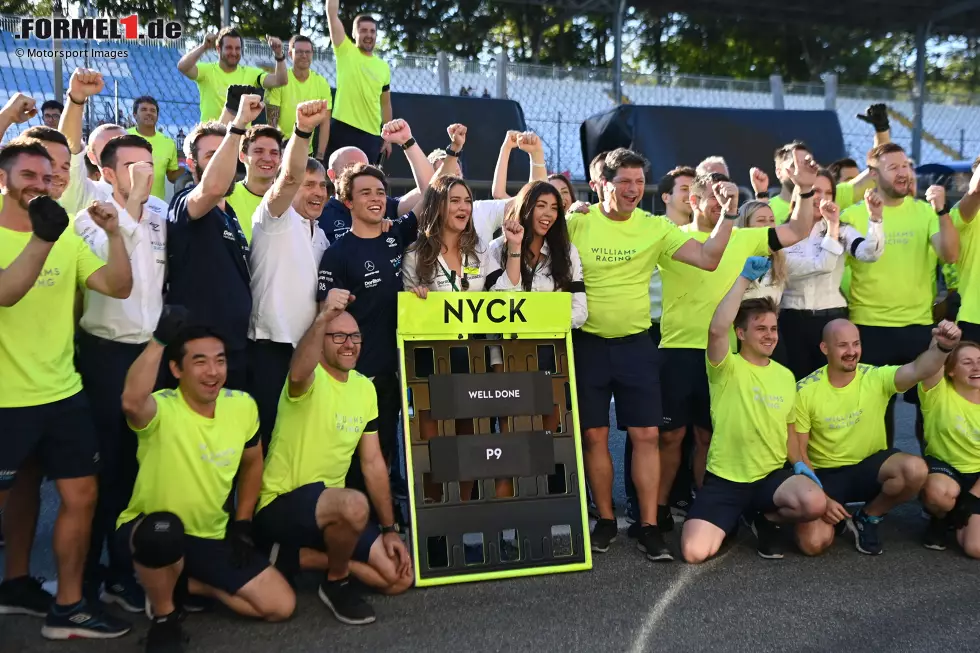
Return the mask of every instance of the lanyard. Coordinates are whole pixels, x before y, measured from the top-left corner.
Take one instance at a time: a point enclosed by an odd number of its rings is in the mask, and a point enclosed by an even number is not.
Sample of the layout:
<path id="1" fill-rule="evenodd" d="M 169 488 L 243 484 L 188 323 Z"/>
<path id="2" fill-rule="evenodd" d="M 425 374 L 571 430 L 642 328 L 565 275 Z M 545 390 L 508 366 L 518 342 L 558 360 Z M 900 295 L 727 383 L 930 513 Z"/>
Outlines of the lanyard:
<path id="1" fill-rule="evenodd" d="M 456 283 L 456 275 L 455 271 L 450 271 L 445 268 L 440 261 L 439 265 L 445 277 L 450 284 L 454 292 L 460 292 L 459 288 Z M 465 262 L 461 262 L 463 263 L 462 267 L 464 271 L 462 277 L 465 281 L 467 278 L 465 268 Z"/>

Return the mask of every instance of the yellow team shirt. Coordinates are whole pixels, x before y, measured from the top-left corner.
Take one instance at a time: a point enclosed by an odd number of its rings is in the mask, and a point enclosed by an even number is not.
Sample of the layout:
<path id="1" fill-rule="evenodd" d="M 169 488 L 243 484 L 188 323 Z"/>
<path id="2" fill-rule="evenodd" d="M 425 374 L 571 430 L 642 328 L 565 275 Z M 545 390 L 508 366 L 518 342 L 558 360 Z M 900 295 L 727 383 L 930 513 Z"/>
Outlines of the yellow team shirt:
<path id="1" fill-rule="evenodd" d="M 627 221 L 614 221 L 603 215 L 598 205 L 593 205 L 588 214 L 570 216 L 568 222 L 569 238 L 579 252 L 582 263 L 589 315 L 582 329 L 586 332 L 606 338 L 624 337 L 646 331 L 650 326 L 650 306 L 649 289 L 651 277 L 658 263 L 663 264 L 690 238 L 668 219 L 636 209 Z"/>
<path id="2" fill-rule="evenodd" d="M 845 387 L 837 388 L 830 384 L 826 365 L 798 382 L 793 422 L 798 433 L 809 433 L 808 458 L 815 469 L 837 468 L 857 464 L 872 455 L 887 448 L 887 443 L 884 419 L 888 402 L 896 392 L 895 375 L 900 366 L 875 366 L 859 364 L 854 378 Z"/>
<path id="3" fill-rule="evenodd" d="M 931 244 L 931 237 L 939 232 L 939 218 L 928 203 L 907 197 L 899 207 L 883 207 L 883 230 L 886 241 L 883 255 L 873 264 L 849 258 L 849 265 L 852 271 L 850 282 L 850 320 L 859 325 L 898 327 L 914 324 L 927 325 L 932 323 L 932 306 L 936 291 L 936 269 L 938 258 Z M 841 216 L 840 221 L 851 225 L 863 235 L 867 236 L 869 217 L 867 208 L 863 203 L 847 210 Z"/>
<path id="4" fill-rule="evenodd" d="M 0 307 L 0 408 L 25 407 L 47 404 L 73 396 L 82 390 L 82 380 L 74 366 L 74 310 L 76 289 L 83 289 L 90 276 L 105 264 L 89 248 L 86 243 L 69 228 L 64 231 L 49 253 L 38 278 L 23 298 L 11 307 Z M 8 268 L 26 247 L 32 236 L 32 232 L 22 232 L 0 227 L 0 268 Z"/>
<path id="5" fill-rule="evenodd" d="M 980 324 L 980 280 L 980 240 L 976 217 L 968 222 L 964 221 L 958 205 L 950 211 L 950 216 L 959 233 L 960 243 L 960 251 L 956 270 L 958 278 L 958 288 L 961 298 L 961 305 L 958 315 L 958 320 L 975 324 Z"/>
<path id="6" fill-rule="evenodd" d="M 835 202 L 842 211 L 854 204 L 854 184 L 851 182 L 836 183 L 835 195 L 836 197 Z M 790 216 L 790 203 L 784 200 L 778 195 L 770 199 L 769 203 L 774 215 L 776 224 L 782 224 L 788 221 Z"/>
<path id="7" fill-rule="evenodd" d="M 957 393 L 951 381 L 944 377 L 936 386 L 928 390 L 920 383 L 918 387 L 918 394 L 924 418 L 924 431 L 926 446 L 925 455 L 934 457 L 947 463 L 963 474 L 970 474 L 980 472 L 980 405 L 972 403 Z"/>
<path id="8" fill-rule="evenodd" d="M 221 69 L 218 62 L 197 64 L 198 75 L 194 81 L 198 86 L 200 97 L 200 122 L 205 122 L 209 120 L 220 120 L 226 101 L 228 88 L 232 85 L 247 85 L 262 88 L 262 80 L 268 73 L 256 67 L 239 65 L 233 72 L 226 72 Z"/>
<path id="9" fill-rule="evenodd" d="M 783 467 L 787 460 L 788 424 L 792 422 L 792 413 L 795 400 L 796 386 L 794 376 L 788 369 L 772 360 L 767 366 L 755 366 L 741 356 L 729 352 L 716 367 L 705 356 L 709 386 L 713 432 L 707 460 L 707 470 L 718 477 L 737 483 L 749 483 L 754 482 Z"/>
<path id="10" fill-rule="evenodd" d="M 314 374 L 314 380 L 307 392 L 299 397 L 289 397 L 287 382 L 280 397 L 277 417 L 266 462 L 258 508 L 262 509 L 280 496 L 307 484 L 320 482 L 330 488 L 343 488 L 352 457 L 364 433 L 376 432 L 378 412 L 376 392 L 372 381 L 355 371 L 350 371 L 347 382 L 339 382 L 318 364 Z"/>
<path id="11" fill-rule="evenodd" d="M 253 217 L 262 200 L 262 196 L 253 193 L 247 189 L 244 180 L 235 183 L 233 193 L 229 196 L 225 198 L 227 203 L 231 205 L 235 213 L 246 239 L 250 245 L 253 226 Z"/>
<path id="12" fill-rule="evenodd" d="M 285 86 L 272 89 L 266 95 L 267 105 L 280 107 L 278 126 L 285 140 L 293 134 L 296 117 L 296 108 L 299 104 L 307 101 L 320 100 L 326 100 L 328 110 L 332 109 L 332 99 L 330 85 L 324 77 L 311 70 L 307 79 L 303 81 L 297 80 L 291 67 L 288 71 L 288 80 Z M 312 153 L 312 138 L 309 145 Z"/>
<path id="13" fill-rule="evenodd" d="M 229 517 L 225 504 L 232 491 L 234 482 L 246 444 L 254 440 L 257 447 L 259 418 L 256 402 L 246 392 L 224 389 L 219 393 L 213 418 L 208 418 L 190 409 L 179 388 L 160 390 L 153 394 L 157 407 L 156 415 L 144 429 L 132 429 L 137 433 L 139 470 L 129 505 L 117 519 L 117 528 L 144 514 L 163 511 L 174 513 L 182 520 L 186 535 L 208 539 L 224 539 Z"/>
<path id="14" fill-rule="evenodd" d="M 708 338 L 708 327 L 715 310 L 742 270 L 749 256 L 769 256 L 768 229 L 764 228 L 734 229 L 717 269 L 708 271 L 671 259 L 661 260 L 660 266 L 663 294 L 663 314 L 661 320 L 661 348 L 683 348 L 706 349 Z M 691 223 L 678 229 L 702 243 L 709 239 L 710 234 L 699 231 L 695 224 Z"/>
<path id="15" fill-rule="evenodd" d="M 146 139 L 152 145 L 152 155 L 154 171 L 154 181 L 151 194 L 161 199 L 166 199 L 166 189 L 167 173 L 179 170 L 177 150 L 174 140 L 164 134 L 156 130 L 153 136 L 148 138 L 139 133 L 136 127 L 131 127 L 126 131 L 130 134 L 139 135 Z"/>
<path id="16" fill-rule="evenodd" d="M 337 96 L 332 117 L 339 121 L 373 135 L 380 135 L 382 119 L 381 106 L 381 93 L 391 85 L 391 72 L 387 62 L 374 55 L 366 55 L 359 50 L 352 40 L 346 38 L 339 46 L 335 46 Z"/>

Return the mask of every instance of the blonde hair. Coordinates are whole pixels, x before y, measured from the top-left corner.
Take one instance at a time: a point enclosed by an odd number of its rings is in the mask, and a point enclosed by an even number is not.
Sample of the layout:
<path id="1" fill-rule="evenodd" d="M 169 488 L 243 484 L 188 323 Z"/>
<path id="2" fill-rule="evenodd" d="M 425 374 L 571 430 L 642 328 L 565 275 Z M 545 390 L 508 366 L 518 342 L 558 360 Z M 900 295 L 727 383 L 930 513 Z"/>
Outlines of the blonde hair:
<path id="1" fill-rule="evenodd" d="M 740 207 L 735 223 L 735 228 L 751 228 L 750 223 L 753 216 L 764 207 L 772 209 L 767 202 L 756 200 L 750 200 Z M 771 270 L 773 282 L 780 287 L 784 286 L 788 276 L 788 272 L 785 258 L 785 254 L 783 250 L 779 250 L 771 256 L 772 266 Z"/>

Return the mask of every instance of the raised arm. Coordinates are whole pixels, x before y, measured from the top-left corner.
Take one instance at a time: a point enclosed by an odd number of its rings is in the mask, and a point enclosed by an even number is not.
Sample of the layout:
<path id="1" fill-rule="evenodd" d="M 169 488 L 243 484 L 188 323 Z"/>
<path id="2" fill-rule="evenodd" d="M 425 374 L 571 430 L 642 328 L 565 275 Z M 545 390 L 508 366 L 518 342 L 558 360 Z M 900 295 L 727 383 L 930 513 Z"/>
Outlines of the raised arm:
<path id="1" fill-rule="evenodd" d="M 313 383 L 315 370 L 320 361 L 323 345 L 323 339 L 326 329 L 331 321 L 345 310 L 348 304 L 356 298 L 347 290 L 339 288 L 334 288 L 329 291 L 323 307 L 297 346 L 291 361 L 288 379 L 288 392 L 290 397 L 299 397 L 305 394 Z"/>
<path id="2" fill-rule="evenodd" d="M 768 258 L 754 256 L 747 259 L 741 273 L 736 279 L 731 288 L 719 304 L 713 315 L 709 326 L 707 354 L 709 362 L 713 365 L 719 365 L 729 353 L 730 345 L 729 334 L 745 293 L 751 283 L 763 277 L 770 268 L 771 264 Z"/>
<path id="3" fill-rule="evenodd" d="M 69 220 L 67 213 L 56 201 L 43 194 L 32 199 L 27 208 L 32 225 L 33 235 L 19 255 L 5 268 L 0 268 L 0 307 L 11 307 L 21 300 L 34 285 L 54 244 L 68 226 Z"/>
<path id="4" fill-rule="evenodd" d="M 865 262 L 873 262 L 878 260 L 884 253 L 885 240 L 882 223 L 883 217 L 883 201 L 877 189 L 868 189 L 864 195 L 869 214 L 867 236 L 862 236 L 856 229 L 849 225 L 844 225 L 843 231 L 847 253 L 858 260 Z"/>
<path id="5" fill-rule="evenodd" d="M 8 101 L 0 111 L 0 141 L 2 141 L 4 135 L 12 124 L 21 124 L 37 115 L 37 111 L 34 99 L 17 91 Z"/>
<path id="6" fill-rule="evenodd" d="M 328 29 L 332 45 L 335 49 L 342 44 L 347 37 L 344 30 L 344 26 L 339 17 L 339 0 L 326 0 L 325 6 L 328 25 Z"/>
<path id="7" fill-rule="evenodd" d="M 434 173 L 433 167 L 416 141 L 408 148 L 403 150 L 409 162 L 418 190 L 423 193 L 427 190 Z M 414 139 L 409 125 L 405 120 L 397 119 L 386 123 L 382 129 L 382 138 L 389 142 L 397 144 L 404 148 L 405 144 Z M 399 207 L 399 213 L 404 215 L 401 211 L 401 201 Z"/>
<path id="8" fill-rule="evenodd" d="M 722 208 L 723 219 L 718 220 L 710 237 L 703 243 L 692 238 L 685 242 L 674 254 L 671 258 L 708 271 L 716 270 L 730 239 L 735 219 L 738 217 L 738 187 L 732 182 L 717 182 L 712 186 L 712 191 Z"/>
<path id="9" fill-rule="evenodd" d="M 261 112 L 263 104 L 259 96 L 250 94 L 242 96 L 236 116 L 217 150 L 207 164 L 199 184 L 192 189 L 186 200 L 190 219 L 199 219 L 208 213 L 223 200 L 234 179 L 237 168 L 237 163 L 242 135 L 245 129 Z M 241 131 L 241 134 L 233 133 L 233 130 Z"/>
<path id="10" fill-rule="evenodd" d="M 507 259 L 505 274 L 515 290 L 522 290 L 521 266 L 522 262 L 522 246 L 524 229 L 518 218 L 504 220 L 503 227 Z"/>
<path id="11" fill-rule="evenodd" d="M 869 106 L 864 114 L 857 114 L 857 118 L 872 126 L 875 130 L 874 143 L 874 147 L 891 142 L 890 135 L 890 124 L 887 105 L 883 103 L 877 103 Z"/>
<path id="12" fill-rule="evenodd" d="M 538 135 L 533 132 L 528 131 L 518 135 L 517 142 L 518 148 L 527 153 L 530 158 L 530 163 L 529 182 L 547 180 L 547 168 L 544 157 L 544 149 L 543 142 Z"/>
<path id="13" fill-rule="evenodd" d="M 491 194 L 493 199 L 508 199 L 511 197 L 507 192 L 507 181 L 509 165 L 509 160 L 511 153 L 517 146 L 517 139 L 520 132 L 513 130 L 508 130 L 499 151 L 498 158 L 494 171 Z"/>
<path id="14" fill-rule="evenodd" d="M 90 275 L 86 282 L 87 288 L 113 298 L 122 299 L 129 297 L 133 284 L 132 269 L 125 241 L 119 225 L 119 217 L 112 203 L 94 202 L 87 208 L 87 213 L 96 227 L 104 232 L 105 242 L 104 247 L 106 264 Z"/>
<path id="15" fill-rule="evenodd" d="M 895 385 L 898 392 L 904 392 L 914 387 L 920 382 L 926 382 L 927 387 L 932 388 L 942 377 L 947 356 L 960 341 L 962 333 L 955 323 L 945 320 L 937 325 L 932 331 L 933 337 L 927 350 L 919 355 L 914 361 L 899 368 L 895 374 Z"/>
<path id="16" fill-rule="evenodd" d="M 268 206 L 270 215 L 275 218 L 281 217 L 287 210 L 291 204 L 304 179 L 309 150 L 309 141 L 316 126 L 320 122 L 323 113 L 327 111 L 327 103 L 323 99 L 300 103 L 296 108 L 295 130 L 287 145 L 285 153 L 285 163 L 268 194 Z"/>
<path id="17" fill-rule="evenodd" d="M 190 319 L 186 308 L 178 305 L 165 305 L 162 311 L 153 337 L 147 344 L 143 351 L 128 370 L 121 399 L 123 411 L 130 424 L 137 429 L 145 428 L 156 415 L 157 405 L 152 395 L 160 368 L 162 358 L 166 345 L 174 340 Z"/>
<path id="18" fill-rule="evenodd" d="M 787 222 L 774 228 L 780 244 L 784 247 L 788 247 L 808 237 L 812 229 L 814 220 L 813 203 L 811 199 L 802 196 L 812 192 L 817 175 L 818 167 L 812 157 L 803 150 L 795 150 L 794 159 L 787 171 L 795 186 L 795 196 L 796 200 L 793 213 Z"/>
<path id="19" fill-rule="evenodd" d="M 178 61 L 177 66 L 178 71 L 186 77 L 192 80 L 196 80 L 198 76 L 198 70 L 197 65 L 201 57 L 214 48 L 217 42 L 217 34 L 209 32 L 204 38 L 203 42 L 187 53 Z"/>
<path id="20" fill-rule="evenodd" d="M 969 223 L 975 218 L 980 208 L 980 165 L 978 165 L 974 171 L 968 187 L 968 191 L 963 197 L 958 204 L 960 216 L 963 222 Z"/>
<path id="21" fill-rule="evenodd" d="M 769 175 L 759 168 L 752 167 L 750 170 L 750 181 L 752 189 L 755 194 L 755 199 L 769 204 Z"/>
<path id="22" fill-rule="evenodd" d="M 274 56 L 275 62 L 275 69 L 273 73 L 265 76 L 262 81 L 262 84 L 265 89 L 271 89 L 284 86 L 288 83 L 288 72 L 283 51 L 283 45 L 280 38 L 273 36 L 267 36 L 267 42 Z"/>
<path id="23" fill-rule="evenodd" d="M 944 186 L 934 185 L 928 188 L 926 192 L 926 199 L 937 213 L 939 224 L 939 232 L 931 236 L 931 244 L 940 260 L 944 263 L 955 263 L 959 256 L 960 243 L 958 231 L 952 221 L 949 210 L 946 206 L 946 190 Z"/>

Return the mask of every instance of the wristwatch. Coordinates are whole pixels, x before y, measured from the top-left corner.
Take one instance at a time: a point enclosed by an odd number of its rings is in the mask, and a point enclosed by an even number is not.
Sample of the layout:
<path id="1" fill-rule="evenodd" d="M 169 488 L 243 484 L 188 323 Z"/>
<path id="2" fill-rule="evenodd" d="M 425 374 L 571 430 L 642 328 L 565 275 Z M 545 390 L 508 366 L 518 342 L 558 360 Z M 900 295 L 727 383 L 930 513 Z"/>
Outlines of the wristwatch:
<path id="1" fill-rule="evenodd" d="M 397 526 L 393 524 L 389 526 L 381 526 L 380 529 L 382 534 L 397 533 Z"/>
<path id="2" fill-rule="evenodd" d="M 461 150 L 457 151 L 452 149 L 452 144 L 451 144 L 447 146 L 446 146 L 445 150 L 448 156 L 454 157 L 458 158 L 460 154 Z"/>
<path id="3" fill-rule="evenodd" d="M 415 138 L 411 138 L 402 145 L 402 150 L 407 150 L 414 146 L 417 142 Z"/>

